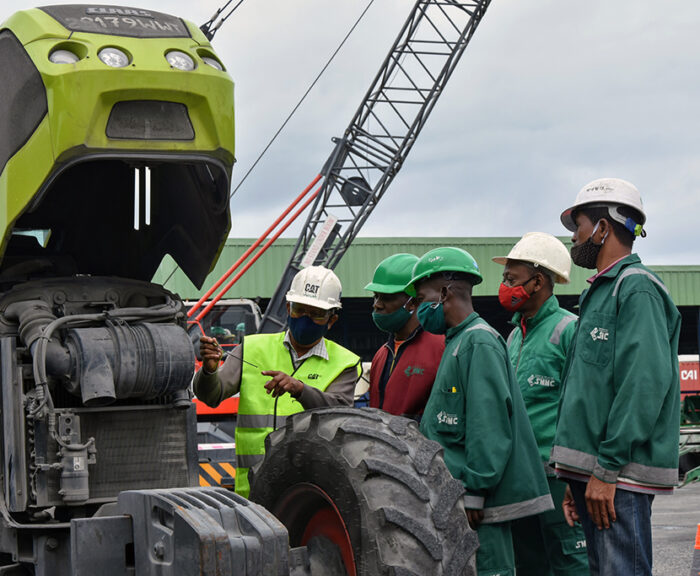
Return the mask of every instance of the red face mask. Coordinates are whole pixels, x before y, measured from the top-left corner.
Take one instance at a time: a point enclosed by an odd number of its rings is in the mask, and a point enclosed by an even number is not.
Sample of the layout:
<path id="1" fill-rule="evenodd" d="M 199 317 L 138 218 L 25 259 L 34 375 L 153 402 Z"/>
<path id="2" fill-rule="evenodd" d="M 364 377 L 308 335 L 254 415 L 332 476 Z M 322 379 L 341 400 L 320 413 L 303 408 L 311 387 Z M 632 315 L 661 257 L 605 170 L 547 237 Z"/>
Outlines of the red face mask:
<path id="1" fill-rule="evenodd" d="M 503 283 L 502 282 L 499 288 L 499 302 L 505 309 L 511 312 L 517 311 L 531 296 L 524 288 L 535 276 L 532 277 L 520 285 L 516 286 L 508 286 Z"/>

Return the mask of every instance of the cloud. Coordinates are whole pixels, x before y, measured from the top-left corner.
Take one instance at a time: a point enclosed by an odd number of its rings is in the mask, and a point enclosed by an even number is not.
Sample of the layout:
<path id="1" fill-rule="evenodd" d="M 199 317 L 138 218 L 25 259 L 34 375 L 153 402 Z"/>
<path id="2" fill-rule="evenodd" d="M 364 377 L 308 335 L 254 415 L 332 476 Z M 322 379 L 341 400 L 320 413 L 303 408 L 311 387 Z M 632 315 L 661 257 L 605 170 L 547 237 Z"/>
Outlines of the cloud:
<path id="1" fill-rule="evenodd" d="M 653 264 L 700 264 L 697 227 L 700 197 L 700 138 L 695 123 L 700 114 L 698 67 L 700 15 L 695 0 L 678 0 L 663 7 L 651 0 L 593 0 L 586 2 L 494 0 L 397 178 L 360 233 L 366 236 L 517 236 L 533 228 L 563 234 L 558 216 L 585 183 L 603 175 L 624 177 L 639 186 L 648 214 L 648 237 L 638 243 L 641 256 Z M 330 3 L 324 0 L 245 2 L 216 35 L 214 46 L 236 82 L 237 156 L 235 187 L 292 109 L 368 2 L 363 0 Z M 403 0 L 377 0 L 306 102 L 232 200 L 235 236 L 257 236 L 317 173 L 332 150 L 331 138 L 343 133 L 411 6 Z M 138 6 L 174 13 L 201 24 L 219 6 L 218 2 L 185 2 L 140 1 Z M 17 9 L 31 6 L 23 0 L 12 3 Z"/>

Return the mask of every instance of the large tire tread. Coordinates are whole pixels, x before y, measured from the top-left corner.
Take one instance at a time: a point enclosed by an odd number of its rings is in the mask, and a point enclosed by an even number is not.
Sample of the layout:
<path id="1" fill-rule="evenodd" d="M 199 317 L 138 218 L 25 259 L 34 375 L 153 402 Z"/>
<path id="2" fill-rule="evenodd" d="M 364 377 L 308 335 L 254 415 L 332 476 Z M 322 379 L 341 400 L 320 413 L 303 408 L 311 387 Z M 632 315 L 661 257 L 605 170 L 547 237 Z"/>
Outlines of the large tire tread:
<path id="1" fill-rule="evenodd" d="M 434 560 L 439 561 L 443 557 L 441 544 L 439 538 L 428 528 L 423 524 L 407 514 L 394 508 L 387 507 L 380 510 L 382 510 L 385 521 L 394 524 L 413 536 L 426 550 Z"/>
<path id="2" fill-rule="evenodd" d="M 331 496 L 345 522 L 351 540 L 358 576 L 469 576 L 475 574 L 474 562 L 477 545 L 476 534 L 469 528 L 462 502 L 463 489 L 461 483 L 452 478 L 443 461 L 441 446 L 421 435 L 415 422 L 373 409 L 325 408 L 300 413 L 288 419 L 284 427 L 270 434 L 266 442 L 266 459 L 251 471 L 251 499 L 274 512 L 283 494 L 295 485 L 310 483 L 318 486 Z M 290 529 L 290 539 L 293 546 L 295 536 Z"/>
<path id="3" fill-rule="evenodd" d="M 366 458 L 363 461 L 369 471 L 384 475 L 392 478 L 401 483 L 414 493 L 418 498 L 424 502 L 430 501 L 430 492 L 426 485 L 413 475 L 407 472 L 402 468 L 391 464 L 382 460 L 371 458 Z"/>

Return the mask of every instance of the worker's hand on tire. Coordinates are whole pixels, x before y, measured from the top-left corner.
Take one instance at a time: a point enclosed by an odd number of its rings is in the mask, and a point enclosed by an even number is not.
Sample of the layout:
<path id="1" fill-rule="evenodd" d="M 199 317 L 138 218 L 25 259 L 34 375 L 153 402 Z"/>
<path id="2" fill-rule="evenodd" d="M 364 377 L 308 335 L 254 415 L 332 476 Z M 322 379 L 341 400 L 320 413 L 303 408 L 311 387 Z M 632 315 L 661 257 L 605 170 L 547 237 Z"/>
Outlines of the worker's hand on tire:
<path id="1" fill-rule="evenodd" d="M 264 375 L 272 377 L 265 385 L 268 394 L 272 394 L 273 397 L 277 397 L 285 393 L 289 393 L 293 398 L 298 398 L 302 391 L 304 386 L 304 384 L 283 372 L 271 370 L 260 372 Z"/>
<path id="2" fill-rule="evenodd" d="M 466 509 L 467 516 L 470 527 L 474 530 L 477 530 L 484 518 L 484 513 L 483 509 Z"/>
<path id="3" fill-rule="evenodd" d="M 206 373 L 211 373 L 216 372 L 223 356 L 223 350 L 216 339 L 202 335 L 200 338 L 200 355 L 202 359 L 202 366 Z"/>
<path id="4" fill-rule="evenodd" d="M 567 523 L 571 528 L 580 521 L 579 515 L 575 505 L 575 503 L 570 487 L 567 485 L 563 501 L 562 502 L 562 509 Z"/>

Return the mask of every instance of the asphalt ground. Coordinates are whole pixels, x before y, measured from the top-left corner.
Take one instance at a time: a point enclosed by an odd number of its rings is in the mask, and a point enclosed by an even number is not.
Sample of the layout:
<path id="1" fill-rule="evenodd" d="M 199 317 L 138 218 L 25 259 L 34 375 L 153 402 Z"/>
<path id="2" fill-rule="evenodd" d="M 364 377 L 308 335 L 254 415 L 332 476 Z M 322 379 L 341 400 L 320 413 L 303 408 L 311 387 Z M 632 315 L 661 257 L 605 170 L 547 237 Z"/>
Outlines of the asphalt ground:
<path id="1" fill-rule="evenodd" d="M 677 489 L 672 496 L 656 496 L 652 506 L 653 570 L 653 576 L 689 576 L 693 559 L 695 539 L 698 525 L 700 521 L 700 482 L 696 482 L 687 486 Z"/>

